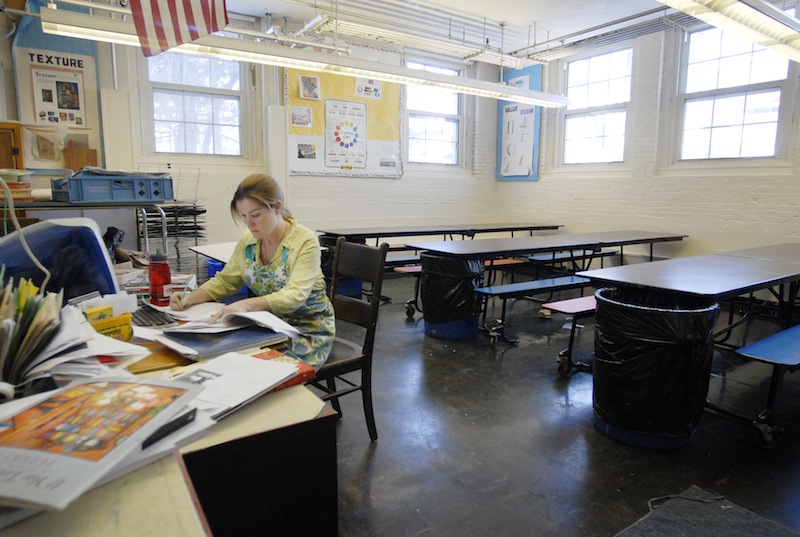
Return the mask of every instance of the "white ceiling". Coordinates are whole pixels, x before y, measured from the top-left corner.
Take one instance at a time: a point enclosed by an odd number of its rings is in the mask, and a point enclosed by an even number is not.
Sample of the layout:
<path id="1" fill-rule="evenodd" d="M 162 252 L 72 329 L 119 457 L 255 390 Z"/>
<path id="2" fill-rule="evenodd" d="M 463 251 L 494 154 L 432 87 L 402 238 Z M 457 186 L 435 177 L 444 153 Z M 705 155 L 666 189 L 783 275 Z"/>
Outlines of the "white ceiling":
<path id="1" fill-rule="evenodd" d="M 360 23 L 368 26 L 478 45 L 487 43 L 494 49 L 521 54 L 533 45 L 567 37 L 566 42 L 573 41 L 661 16 L 672 11 L 656 0 L 376 0 L 227 0 L 227 11 L 256 16 L 270 15 L 273 24 L 284 27 L 287 20 L 295 25 L 312 20 L 316 15 L 327 15 L 333 19 Z M 610 23 L 658 9 L 647 17 L 639 17 L 615 26 L 605 26 Z M 596 30 L 578 37 L 568 37 L 588 29 L 602 26 Z"/>

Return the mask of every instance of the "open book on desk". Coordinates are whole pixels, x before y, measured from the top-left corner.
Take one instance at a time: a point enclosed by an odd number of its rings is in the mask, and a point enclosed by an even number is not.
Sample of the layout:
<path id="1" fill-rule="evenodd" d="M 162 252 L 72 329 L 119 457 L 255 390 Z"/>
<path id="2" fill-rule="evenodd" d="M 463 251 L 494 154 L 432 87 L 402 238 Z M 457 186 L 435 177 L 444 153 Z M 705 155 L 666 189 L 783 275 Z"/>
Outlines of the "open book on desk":
<path id="1" fill-rule="evenodd" d="M 225 305 L 217 303 L 204 303 L 189 308 L 183 312 L 177 312 L 168 308 L 157 308 L 165 311 L 178 320 L 188 320 L 186 323 L 164 329 L 165 333 L 183 332 L 200 333 L 214 333 L 225 332 L 255 325 L 271 329 L 277 332 L 282 333 L 293 339 L 299 335 L 298 329 L 268 311 L 237 312 L 227 314 L 215 323 L 210 322 L 210 317 Z M 203 312 L 200 316 L 194 312 L 195 308 Z"/>

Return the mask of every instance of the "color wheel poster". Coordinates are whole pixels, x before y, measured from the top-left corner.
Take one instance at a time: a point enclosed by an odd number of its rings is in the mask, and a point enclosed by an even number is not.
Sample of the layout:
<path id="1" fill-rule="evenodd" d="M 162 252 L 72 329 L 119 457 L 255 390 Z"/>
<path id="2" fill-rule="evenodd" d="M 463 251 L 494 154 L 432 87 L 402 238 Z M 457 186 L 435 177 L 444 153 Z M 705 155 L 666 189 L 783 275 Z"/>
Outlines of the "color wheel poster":
<path id="1" fill-rule="evenodd" d="M 325 166 L 343 169 L 362 169 L 367 167 L 367 105 L 363 103 L 326 99 L 325 104 L 326 126 L 325 151 Z"/>
<path id="2" fill-rule="evenodd" d="M 288 175 L 396 178 L 402 176 L 401 147 L 400 137 L 402 112 L 400 95 L 401 85 L 322 72 L 310 72 L 288 69 L 284 79 L 287 109 L 289 114 L 287 136 Z M 315 91 L 308 92 L 309 80 Z"/>

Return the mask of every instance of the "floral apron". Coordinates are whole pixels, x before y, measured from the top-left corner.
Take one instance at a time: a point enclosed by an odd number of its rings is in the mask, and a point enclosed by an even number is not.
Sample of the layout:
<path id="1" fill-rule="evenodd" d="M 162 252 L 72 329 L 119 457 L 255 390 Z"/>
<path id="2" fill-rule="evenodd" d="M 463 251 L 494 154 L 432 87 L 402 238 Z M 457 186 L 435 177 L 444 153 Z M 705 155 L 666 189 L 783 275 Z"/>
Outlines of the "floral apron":
<path id="1" fill-rule="evenodd" d="M 325 362 L 332 346 L 335 332 L 335 320 L 333 308 L 326 296 L 324 288 L 313 290 L 303 306 L 293 312 L 281 314 L 281 318 L 298 329 L 300 334 L 296 339 L 289 341 L 290 349 L 285 353 L 309 363 L 317 369 Z M 287 264 L 288 249 L 283 245 L 280 259 L 274 258 L 267 266 L 259 263 L 256 244 L 246 245 L 245 255 L 246 259 L 245 283 L 256 296 L 264 296 L 282 289 L 289 282 L 289 268 Z"/>

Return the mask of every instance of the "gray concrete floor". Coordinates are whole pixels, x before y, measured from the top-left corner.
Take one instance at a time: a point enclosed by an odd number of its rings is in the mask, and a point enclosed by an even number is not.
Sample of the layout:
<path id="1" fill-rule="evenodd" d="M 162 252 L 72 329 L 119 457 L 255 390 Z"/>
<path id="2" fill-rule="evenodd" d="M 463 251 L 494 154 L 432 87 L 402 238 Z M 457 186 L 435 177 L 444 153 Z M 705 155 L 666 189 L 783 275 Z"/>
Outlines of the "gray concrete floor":
<path id="1" fill-rule="evenodd" d="M 563 325 L 569 320 L 555 312 L 549 320 L 537 319 L 538 303 L 522 300 L 511 303 L 507 327 L 521 338 L 518 345 L 490 344 L 484 334 L 470 340 L 441 340 L 425 335 L 422 314 L 409 323 L 404 302 L 413 295 L 413 279 L 387 277 L 383 293 L 393 299 L 381 308 L 374 363 L 374 401 L 379 439 L 370 443 L 358 394 L 342 399 L 344 418 L 338 425 L 339 516 L 340 536 L 613 536 L 648 513 L 648 499 L 679 493 L 693 485 L 719 492 L 738 505 L 800 533 L 800 375 L 786 375 L 774 417 L 786 429 L 770 450 L 759 447 L 754 427 L 708 411 L 685 447 L 669 451 L 636 448 L 616 441 L 593 427 L 592 374 L 576 373 L 565 379 L 557 374 L 556 356 L 567 344 L 569 332 Z M 771 368 L 755 363 L 745 364 L 726 351 L 715 351 L 709 399 L 754 416 L 764 406 Z M 593 318 L 587 320 L 577 339 L 576 358 L 591 360 L 594 344 Z M 736 331 L 731 342 L 754 341 L 759 331 L 775 331 L 774 322 L 758 320 Z"/>

